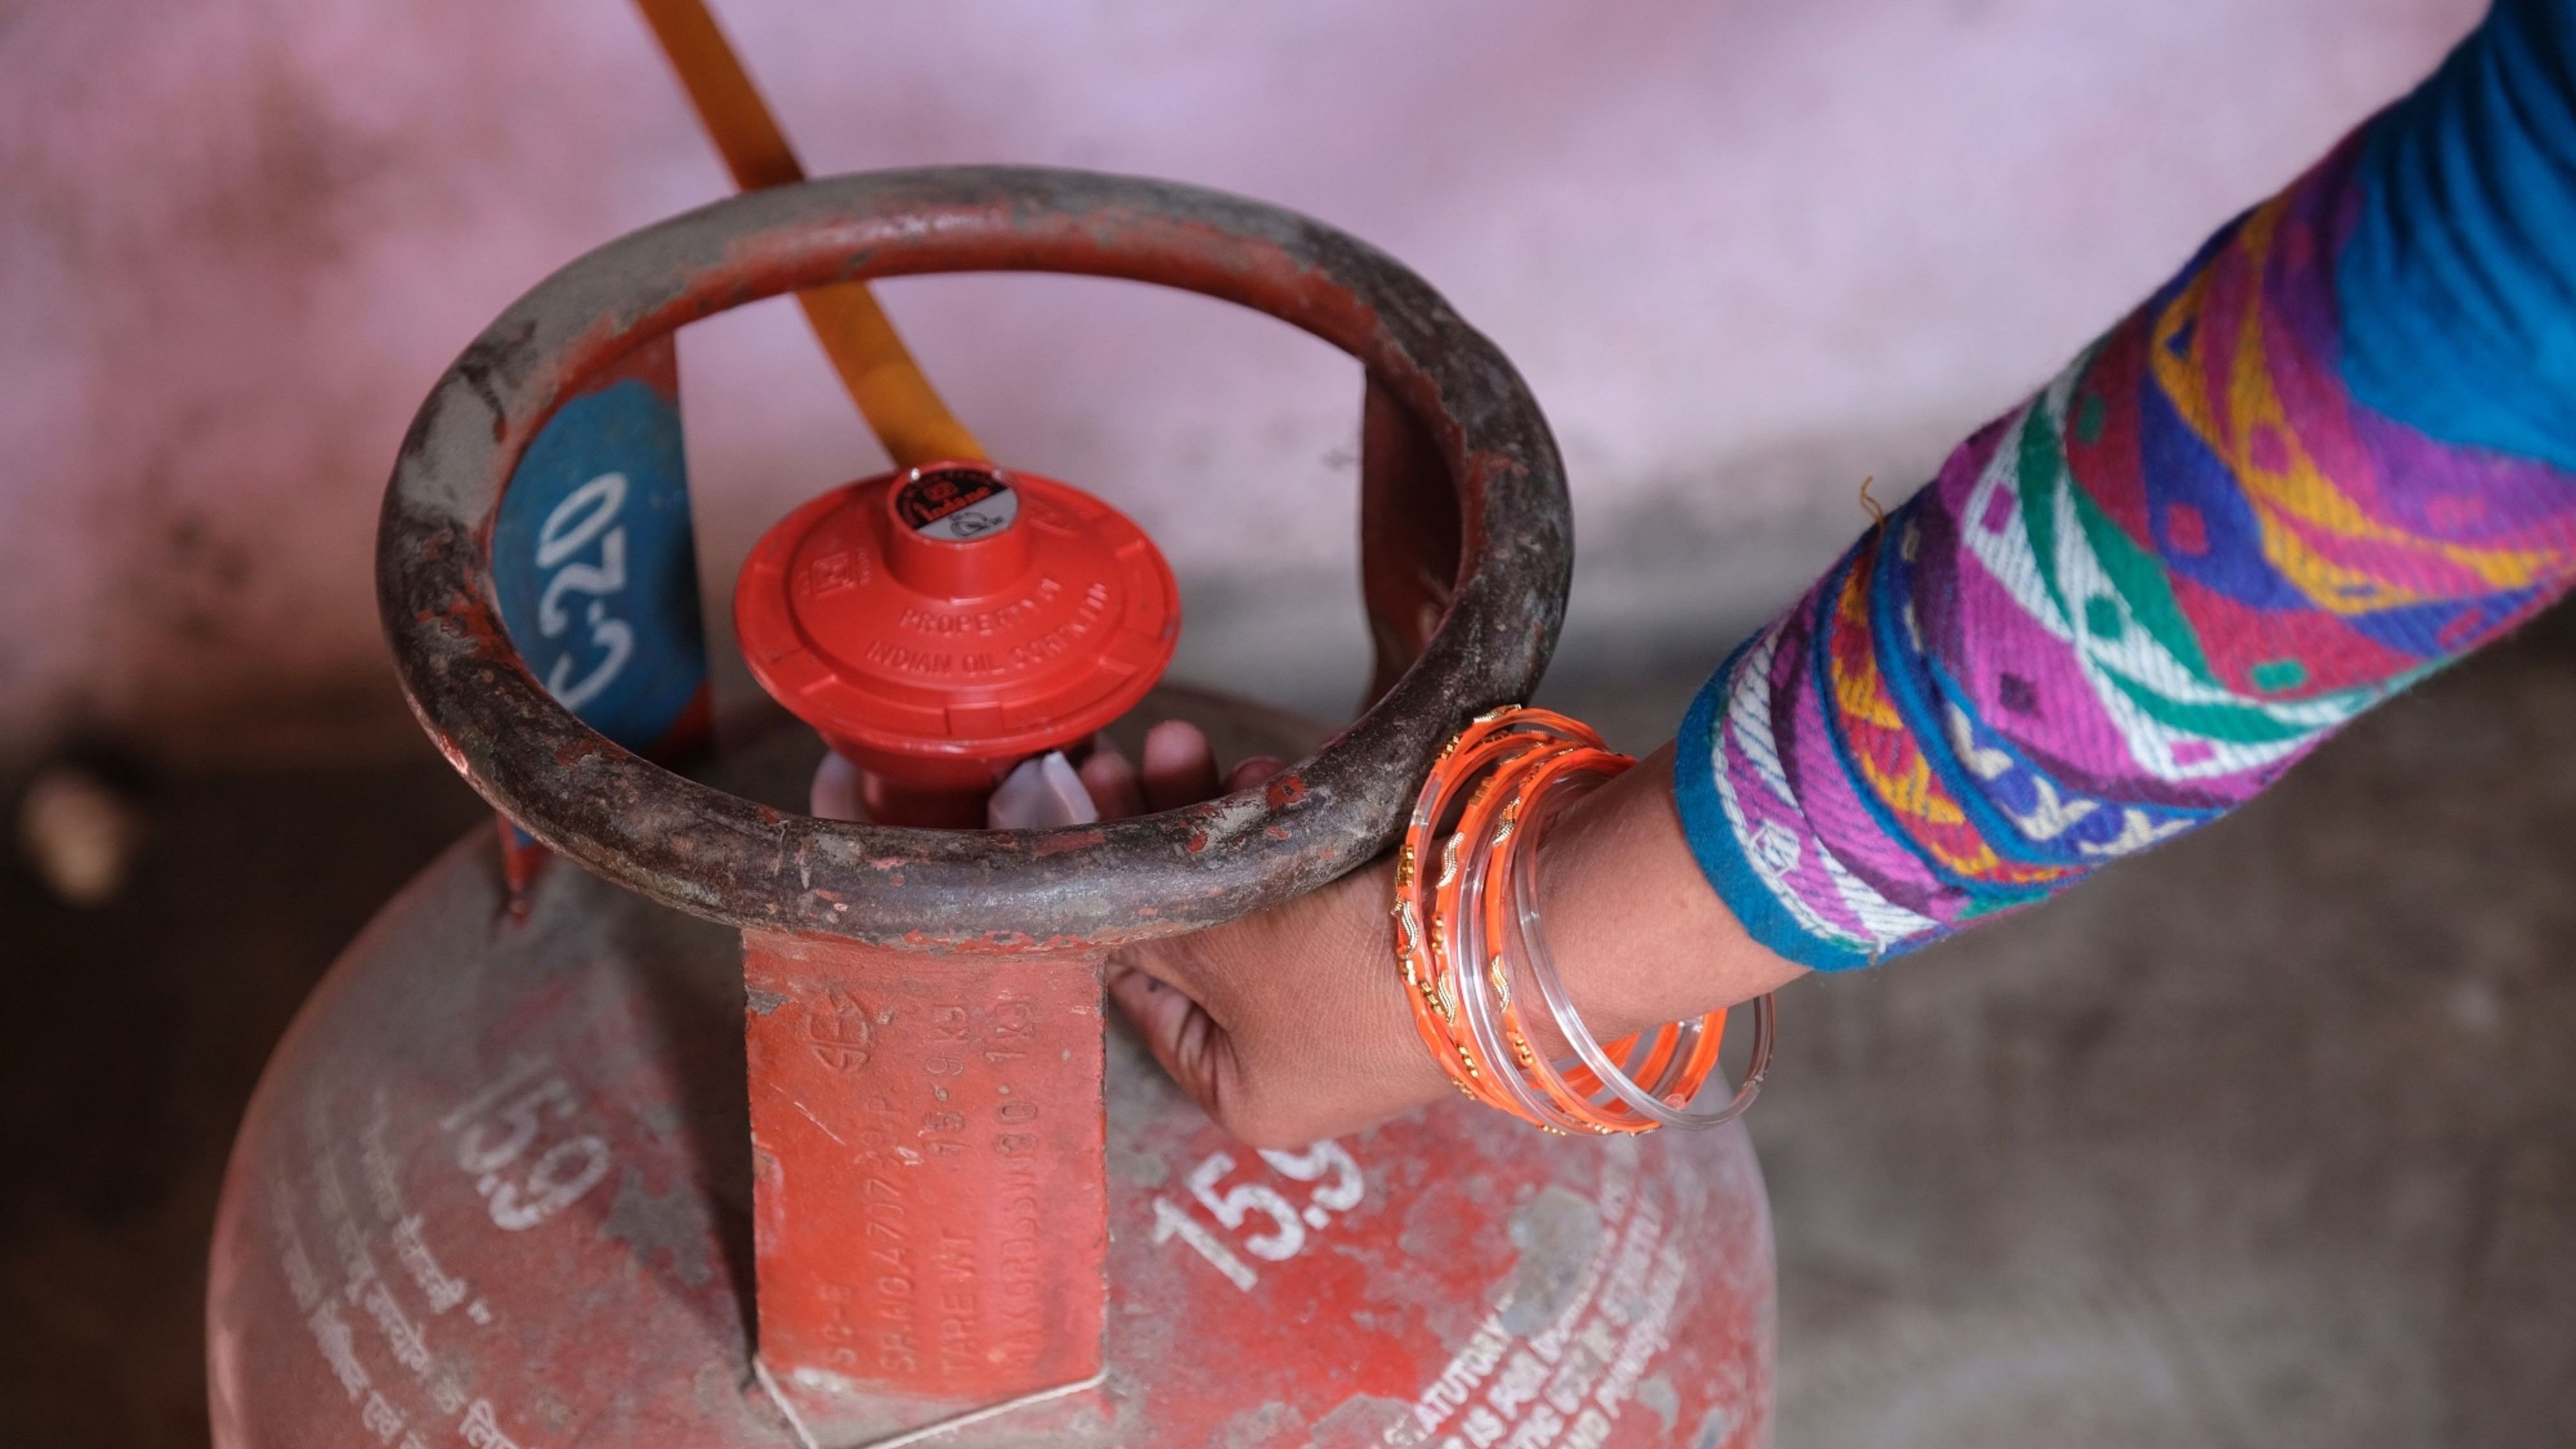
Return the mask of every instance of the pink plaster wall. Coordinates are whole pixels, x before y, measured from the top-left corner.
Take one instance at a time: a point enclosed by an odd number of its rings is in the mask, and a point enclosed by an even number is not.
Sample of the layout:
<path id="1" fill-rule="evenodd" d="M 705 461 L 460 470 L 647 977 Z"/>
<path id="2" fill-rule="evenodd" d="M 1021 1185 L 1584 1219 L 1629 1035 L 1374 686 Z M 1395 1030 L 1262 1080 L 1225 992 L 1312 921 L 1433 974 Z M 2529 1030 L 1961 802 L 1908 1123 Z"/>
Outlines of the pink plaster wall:
<path id="1" fill-rule="evenodd" d="M 2040 379 L 2221 222 L 2429 67 L 2479 10 L 2476 0 L 1338 0 L 877 4 L 728 0 L 719 7 L 816 171 L 949 161 L 1035 161 L 1161 174 L 1261 195 L 1344 225 L 1412 262 L 1518 359 L 1553 418 L 1575 476 L 1583 561 L 1566 660 L 1582 668 L 1649 638 L 1701 640 L 1713 656 L 1816 568 L 1860 521 L 1852 490 L 1871 471 L 1900 495 L 1951 437 Z M 79 726 L 221 756 L 400 739 L 367 582 L 373 516 L 394 444 L 435 372 L 517 290 L 590 244 L 720 194 L 722 176 L 623 0 L 24 0 L 0 10 L 0 618 L 0 756 Z M 1002 457 L 1094 487 L 1133 510 L 1171 551 L 1191 591 L 1186 667 L 1315 704 L 1344 699 L 1360 673 L 1350 495 L 1356 376 L 1319 346 L 1260 320 L 1110 284 L 974 279 L 896 283 L 886 295 L 946 389 Z M 756 531 L 793 501 L 877 462 L 792 313 L 773 305 L 691 331 L 683 355 L 711 599 Z"/>

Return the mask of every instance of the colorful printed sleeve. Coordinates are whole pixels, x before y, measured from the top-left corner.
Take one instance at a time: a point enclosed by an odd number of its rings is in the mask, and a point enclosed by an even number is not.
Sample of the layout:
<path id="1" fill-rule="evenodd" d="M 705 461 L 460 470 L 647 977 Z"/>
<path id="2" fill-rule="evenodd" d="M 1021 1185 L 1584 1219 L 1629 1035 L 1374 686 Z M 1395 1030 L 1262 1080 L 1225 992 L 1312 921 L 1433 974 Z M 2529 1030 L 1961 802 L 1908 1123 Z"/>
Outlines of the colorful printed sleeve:
<path id="1" fill-rule="evenodd" d="M 2245 801 L 2359 712 L 2529 617 L 2576 583 L 2576 0 L 2504 0 L 2420 90 L 2370 122 L 2299 182 L 2222 230 L 2183 271 L 2031 400 L 1962 444 L 1932 483 L 1865 536 L 1788 612 L 1735 650 L 1697 699 L 1680 729 L 1675 790 L 1692 847 L 1719 894 L 1760 942 L 1819 970 L 1867 965 L 2052 895 L 2101 865 L 2179 835 Z"/>

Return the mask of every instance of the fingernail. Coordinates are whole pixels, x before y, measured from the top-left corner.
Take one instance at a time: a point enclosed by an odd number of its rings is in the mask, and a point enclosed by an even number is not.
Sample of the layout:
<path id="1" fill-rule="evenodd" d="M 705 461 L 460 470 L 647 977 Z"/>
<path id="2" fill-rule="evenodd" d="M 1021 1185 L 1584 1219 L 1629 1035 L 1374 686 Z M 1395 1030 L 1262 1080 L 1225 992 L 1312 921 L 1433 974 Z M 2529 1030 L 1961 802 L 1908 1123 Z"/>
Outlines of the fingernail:
<path id="1" fill-rule="evenodd" d="M 1264 783 L 1284 769 L 1285 762 L 1276 757 L 1263 755 L 1247 758 L 1236 765 L 1227 777 L 1227 790 L 1240 791 Z"/>
<path id="2" fill-rule="evenodd" d="M 1143 742 L 1144 765 L 1149 772 L 1161 772 L 1189 768 L 1208 753 L 1208 745 L 1202 731 L 1184 720 L 1163 720 L 1150 728 Z"/>

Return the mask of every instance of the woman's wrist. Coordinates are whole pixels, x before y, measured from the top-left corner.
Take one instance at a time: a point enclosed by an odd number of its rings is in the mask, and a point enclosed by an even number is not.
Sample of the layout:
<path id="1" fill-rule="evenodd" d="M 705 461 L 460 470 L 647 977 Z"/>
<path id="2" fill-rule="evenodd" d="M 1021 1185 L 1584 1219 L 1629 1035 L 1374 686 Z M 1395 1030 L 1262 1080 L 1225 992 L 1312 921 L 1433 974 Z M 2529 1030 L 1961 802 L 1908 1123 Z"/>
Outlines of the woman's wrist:
<path id="1" fill-rule="evenodd" d="M 1673 748 L 1669 743 L 1564 811 L 1541 841 L 1538 863 L 1541 922 L 1551 954 L 1587 1027 L 1602 1041 L 1748 1000 L 1804 974 L 1804 970 L 1754 942 L 1710 887 L 1687 843 L 1671 789 Z M 1537 1048 L 1557 1055 L 1567 1050 L 1544 1011 L 1525 1014 Z"/>

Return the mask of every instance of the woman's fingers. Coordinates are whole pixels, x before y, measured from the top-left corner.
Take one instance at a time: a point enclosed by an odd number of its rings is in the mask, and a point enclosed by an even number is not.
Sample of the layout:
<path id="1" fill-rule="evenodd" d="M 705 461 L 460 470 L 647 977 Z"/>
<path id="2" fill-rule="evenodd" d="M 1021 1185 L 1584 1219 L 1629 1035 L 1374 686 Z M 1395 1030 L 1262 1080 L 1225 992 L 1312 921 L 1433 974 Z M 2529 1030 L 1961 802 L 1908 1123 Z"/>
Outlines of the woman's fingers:
<path id="1" fill-rule="evenodd" d="M 1227 776 L 1225 786 L 1227 792 L 1241 791 L 1266 782 L 1285 768 L 1285 762 L 1274 756 L 1261 755 L 1248 758 L 1239 763 Z"/>
<path id="2" fill-rule="evenodd" d="M 1205 735 L 1196 726 L 1180 720 L 1165 720 L 1153 726 L 1144 737 L 1142 772 L 1143 797 L 1148 807 L 1155 810 L 1171 809 L 1208 799 L 1218 793 L 1218 775 L 1213 751 Z"/>
<path id="3" fill-rule="evenodd" d="M 1264 755 L 1247 758 L 1225 774 L 1221 787 L 1214 752 L 1202 731 L 1185 721 L 1165 720 L 1149 730 L 1144 742 L 1144 769 L 1140 772 L 1105 734 L 1099 735 L 1077 773 L 1103 820 L 1123 819 L 1152 810 L 1175 808 L 1261 784 L 1285 767 L 1280 758 Z"/>
<path id="4" fill-rule="evenodd" d="M 1266 912 L 1183 937 L 1144 942 L 1121 950 L 1110 962 L 1110 993 L 1167 1072 L 1228 1132 L 1256 1147 L 1288 1148 L 1363 1127 L 1447 1095 L 1447 1079 L 1416 1035 L 1391 951 L 1385 909 L 1392 867 L 1375 865 Z"/>
<path id="5" fill-rule="evenodd" d="M 1139 969 L 1112 962 L 1107 982 L 1108 993 L 1133 1025 L 1165 1072 L 1189 1094 L 1213 1120 L 1224 1121 L 1222 1090 L 1232 1046 L 1213 1018 L 1185 993 Z"/>
<path id="6" fill-rule="evenodd" d="M 1093 749 L 1078 769 L 1078 775 L 1102 820 L 1117 820 L 1143 813 L 1145 806 L 1136 769 L 1105 735 L 1096 737 Z"/>
<path id="7" fill-rule="evenodd" d="M 809 813 L 823 819 L 865 822 L 869 819 L 863 800 L 862 783 L 857 766 L 836 751 L 826 754 L 812 782 L 809 797 Z"/>

